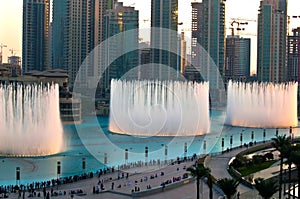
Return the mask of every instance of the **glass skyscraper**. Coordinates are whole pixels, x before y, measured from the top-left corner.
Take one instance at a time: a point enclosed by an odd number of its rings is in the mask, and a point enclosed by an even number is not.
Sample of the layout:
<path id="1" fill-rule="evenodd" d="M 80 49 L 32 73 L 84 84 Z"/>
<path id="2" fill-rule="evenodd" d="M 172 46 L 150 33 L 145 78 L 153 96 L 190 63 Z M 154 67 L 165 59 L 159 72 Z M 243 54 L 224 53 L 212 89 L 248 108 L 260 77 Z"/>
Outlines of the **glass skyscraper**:
<path id="1" fill-rule="evenodd" d="M 104 40 L 109 39 L 109 44 L 104 53 L 105 54 L 103 58 L 108 61 L 111 54 L 121 55 L 109 65 L 109 63 L 105 63 L 106 66 L 108 66 L 105 71 L 104 78 L 104 86 L 106 90 L 110 88 L 110 83 L 111 79 L 115 78 L 119 79 L 124 75 L 130 70 L 134 68 L 138 65 L 139 58 L 138 45 L 138 39 L 139 17 L 139 12 L 132 7 L 123 6 L 123 3 L 119 2 L 118 4 L 116 1 L 114 8 L 107 10 L 104 19 L 104 30 L 103 28 L 104 36 Z M 136 49 L 136 50 L 123 54 L 127 49 Z M 109 38 L 113 36 L 118 34 L 122 33 L 121 35 L 114 39 Z M 129 30 L 131 32 L 125 32 Z"/>
<path id="2" fill-rule="evenodd" d="M 258 26 L 257 61 L 257 75 L 258 81 L 265 82 L 271 82 L 275 83 L 287 81 L 286 47 L 287 27 L 287 0 L 261 0 L 258 17 Z"/>
<path id="3" fill-rule="evenodd" d="M 23 74 L 30 71 L 35 70 L 43 71 L 49 69 L 49 28 L 50 6 L 50 0 L 23 0 L 23 15 L 22 48 L 22 66 Z"/>
<path id="4" fill-rule="evenodd" d="M 178 35 L 177 37 L 178 17 L 178 0 L 151 0 L 151 28 L 157 28 L 151 30 L 151 37 L 152 59 L 152 63 L 165 65 L 165 66 L 173 68 L 174 70 L 178 70 L 177 60 L 178 56 L 174 53 L 171 53 L 171 51 L 177 51 Z M 165 71 L 161 71 L 161 67 L 159 67 L 159 71 L 152 71 L 156 74 L 152 74 L 153 78 L 155 77 L 162 78 L 170 78 L 170 70 Z M 162 31 L 161 29 L 165 29 L 167 31 Z"/>

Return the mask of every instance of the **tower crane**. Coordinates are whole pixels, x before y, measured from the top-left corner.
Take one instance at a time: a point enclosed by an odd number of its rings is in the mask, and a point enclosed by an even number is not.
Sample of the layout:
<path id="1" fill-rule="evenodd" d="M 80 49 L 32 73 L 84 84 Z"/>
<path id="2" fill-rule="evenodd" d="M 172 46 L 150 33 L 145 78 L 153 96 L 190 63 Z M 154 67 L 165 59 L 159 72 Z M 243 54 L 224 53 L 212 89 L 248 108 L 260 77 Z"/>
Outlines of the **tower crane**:
<path id="1" fill-rule="evenodd" d="M 232 36 L 234 36 L 234 28 L 235 30 L 234 26 L 233 28 L 234 24 L 237 24 L 236 31 L 237 29 L 237 33 L 239 36 L 239 31 L 243 31 L 246 29 L 239 26 L 242 25 L 248 25 L 248 22 L 256 22 L 256 20 L 255 19 L 251 19 L 243 18 L 237 17 L 239 18 L 231 18 L 232 21 L 230 22 L 231 28 L 230 26 Z"/>
<path id="2" fill-rule="evenodd" d="M 15 56 L 15 52 L 18 50 L 16 50 L 12 48 L 13 49 L 9 49 L 10 53 L 11 51 L 11 56 Z"/>
<path id="3" fill-rule="evenodd" d="M 3 52 L 3 48 L 7 47 L 7 45 L 1 43 L 0 46 L 1 51 L 0 52 L 0 64 L 2 64 Z"/>

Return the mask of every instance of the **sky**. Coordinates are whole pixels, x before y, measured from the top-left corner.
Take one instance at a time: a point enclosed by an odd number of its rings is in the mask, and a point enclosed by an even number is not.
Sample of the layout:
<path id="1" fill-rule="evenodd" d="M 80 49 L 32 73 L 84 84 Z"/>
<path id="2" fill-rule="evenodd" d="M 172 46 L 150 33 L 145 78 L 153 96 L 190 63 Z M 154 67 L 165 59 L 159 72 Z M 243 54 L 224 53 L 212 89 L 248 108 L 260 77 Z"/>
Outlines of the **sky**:
<path id="1" fill-rule="evenodd" d="M 13 49 L 13 53 L 18 56 L 22 56 L 22 4 L 23 0 L 0 0 L 0 45 L 3 44 L 8 46 L 3 49 L 3 61 L 7 63 L 7 57 L 13 54 L 10 49 Z M 226 22 L 227 34 L 231 34 L 229 29 L 232 18 L 240 18 L 252 20 L 257 20 L 259 5 L 260 0 L 226 0 Z M 151 0 L 123 0 L 124 6 L 132 6 L 139 10 L 140 21 L 139 22 L 140 28 L 144 29 L 150 27 L 150 22 Z M 190 37 L 191 2 L 201 2 L 201 0 L 178 0 L 179 4 L 179 22 L 183 22 L 183 25 L 179 25 L 178 31 L 184 30 L 187 37 Z M 246 30 L 240 33 L 240 35 L 246 38 L 251 38 L 251 70 L 253 74 L 256 70 L 256 36 L 257 26 L 256 22 L 249 21 L 247 26 L 242 26 Z M 300 16 L 300 11 L 299 0 L 288 0 L 288 15 L 292 16 L 295 15 Z M 291 17 L 290 29 L 300 26 L 300 18 L 295 19 Z M 150 39 L 146 36 L 140 35 L 145 42 Z M 190 50 L 189 46 L 188 52 Z"/>

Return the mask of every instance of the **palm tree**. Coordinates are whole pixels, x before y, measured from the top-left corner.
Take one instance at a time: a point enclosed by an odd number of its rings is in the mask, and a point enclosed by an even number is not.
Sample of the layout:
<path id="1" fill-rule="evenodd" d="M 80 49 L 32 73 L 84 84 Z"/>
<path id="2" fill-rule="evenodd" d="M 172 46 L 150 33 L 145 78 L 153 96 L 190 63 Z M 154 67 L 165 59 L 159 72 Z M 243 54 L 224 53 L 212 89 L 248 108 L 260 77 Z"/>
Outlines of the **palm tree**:
<path id="1" fill-rule="evenodd" d="M 187 168 L 187 171 L 189 171 L 193 177 L 196 177 L 196 187 L 197 195 L 197 199 L 199 199 L 200 194 L 199 189 L 200 181 L 202 177 L 208 177 L 209 180 L 210 174 L 210 170 L 209 168 L 205 168 L 203 164 L 201 163 L 194 166 L 190 166 L 192 167 Z"/>
<path id="2" fill-rule="evenodd" d="M 291 188 L 291 172 L 292 174 L 291 167 L 292 166 L 291 155 L 292 151 L 296 150 L 295 147 L 294 147 L 291 145 L 287 145 L 283 151 L 284 151 L 284 157 L 288 158 L 287 159 L 288 167 L 288 190 L 292 189 Z M 288 199 L 290 198 L 290 194 L 288 194 Z"/>
<path id="3" fill-rule="evenodd" d="M 279 183 L 279 199 L 281 199 L 282 193 L 282 183 L 283 165 L 283 161 L 285 157 L 286 153 L 287 145 L 290 145 L 290 138 L 285 135 L 282 136 L 280 135 L 273 138 L 272 139 L 272 146 L 277 149 L 280 153 L 280 166 Z"/>
<path id="4" fill-rule="evenodd" d="M 221 179 L 217 181 L 217 185 L 222 189 L 225 194 L 227 198 L 228 199 L 229 199 L 237 192 L 237 188 L 239 184 L 239 182 L 238 181 L 233 179 L 224 178 L 222 179 Z"/>
<path id="5" fill-rule="evenodd" d="M 295 146 L 295 151 L 292 151 L 290 157 L 290 161 L 296 165 L 297 169 L 297 173 L 298 187 L 300 184 L 300 151 L 299 147 L 296 148 Z M 300 196 L 300 189 L 298 189 L 298 196 Z"/>
<path id="6" fill-rule="evenodd" d="M 278 188 L 278 184 L 277 186 L 276 181 L 272 180 L 265 180 L 262 178 L 256 178 L 255 181 L 255 187 L 259 193 L 264 199 L 268 199 L 272 197 L 279 189 Z"/>

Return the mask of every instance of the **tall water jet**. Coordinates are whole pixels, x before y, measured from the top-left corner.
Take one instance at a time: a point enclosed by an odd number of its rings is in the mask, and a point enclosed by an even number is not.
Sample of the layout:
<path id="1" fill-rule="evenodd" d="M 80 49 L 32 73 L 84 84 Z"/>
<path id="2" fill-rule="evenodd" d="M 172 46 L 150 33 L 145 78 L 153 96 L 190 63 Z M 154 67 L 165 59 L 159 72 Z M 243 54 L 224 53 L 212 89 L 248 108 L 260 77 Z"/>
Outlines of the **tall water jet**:
<path id="1" fill-rule="evenodd" d="M 178 81 L 130 81 L 112 80 L 111 85 L 110 113 L 109 124 L 109 130 L 116 133 L 143 136 L 151 136 L 155 135 L 162 136 L 188 136 L 201 135 L 209 132 L 210 125 L 209 110 L 209 87 L 207 82 L 202 83 L 198 83 Z"/>
<path id="2" fill-rule="evenodd" d="M 59 88 L 57 84 L 45 86 L 41 85 L 26 85 L 16 84 L 4 85 L 0 84 L 0 155 L 25 156 L 40 156 L 54 154 L 60 152 L 63 146 L 63 130 L 60 118 L 59 105 Z"/>
<path id="3" fill-rule="evenodd" d="M 297 126 L 298 122 L 297 117 L 297 93 L 298 83 L 291 83 L 293 82 L 279 84 L 265 83 L 245 83 L 229 81 L 228 87 L 227 100 L 226 124 L 237 126 L 241 126 L 261 128 L 284 128 L 292 126 Z"/>

